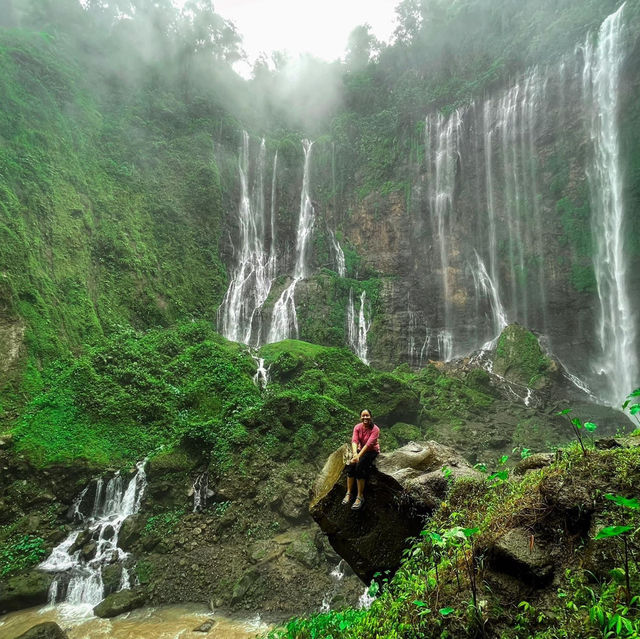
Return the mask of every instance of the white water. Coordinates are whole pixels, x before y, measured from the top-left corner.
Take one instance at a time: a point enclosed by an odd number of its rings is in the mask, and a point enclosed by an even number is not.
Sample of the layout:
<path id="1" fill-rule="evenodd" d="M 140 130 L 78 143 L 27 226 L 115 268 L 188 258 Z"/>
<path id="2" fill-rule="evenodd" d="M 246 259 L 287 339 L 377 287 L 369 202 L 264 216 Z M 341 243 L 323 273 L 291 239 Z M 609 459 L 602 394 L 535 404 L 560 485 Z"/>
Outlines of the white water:
<path id="1" fill-rule="evenodd" d="M 353 289 L 350 289 L 347 310 L 347 340 L 350 348 L 365 364 L 369 364 L 367 338 L 371 323 L 367 316 L 370 316 L 370 309 L 365 314 L 366 302 L 366 291 L 363 290 L 360 297 L 360 304 L 356 320 L 356 315 L 353 297 Z"/>
<path id="2" fill-rule="evenodd" d="M 197 475 L 192 486 L 193 496 L 193 507 L 192 512 L 200 512 L 206 507 L 208 498 L 214 494 L 213 491 L 209 490 L 209 475 L 207 470 Z"/>
<path id="3" fill-rule="evenodd" d="M 620 156 L 618 117 L 618 98 L 620 91 L 620 70 L 625 57 L 623 42 L 624 29 L 623 16 L 625 3 L 604 21 L 598 33 L 597 44 L 590 38 L 586 40 L 584 53 L 585 63 L 583 76 L 585 104 L 590 118 L 590 134 L 594 149 L 593 161 L 588 173 L 592 198 L 592 227 L 595 246 L 594 267 L 600 304 L 599 322 L 597 334 L 602 354 L 595 364 L 597 372 L 605 378 L 606 398 L 611 405 L 618 406 L 639 381 L 638 345 L 635 319 L 632 312 L 631 295 L 627 280 L 628 263 L 625 256 L 623 178 Z"/>
<path id="4" fill-rule="evenodd" d="M 295 289 L 298 282 L 307 277 L 309 268 L 307 256 L 308 248 L 315 221 L 314 209 L 310 197 L 310 166 L 311 150 L 313 143 L 303 139 L 304 160 L 303 179 L 296 242 L 296 259 L 292 283 L 283 292 L 275 304 L 272 313 L 271 324 L 267 339 L 267 343 L 277 342 L 292 337 L 297 338 L 299 333 L 295 300 Z"/>
<path id="5" fill-rule="evenodd" d="M 426 120 L 428 181 L 430 209 L 434 234 L 438 241 L 444 308 L 444 324 L 443 331 L 451 335 L 451 287 L 449 267 L 449 258 L 450 250 L 449 241 L 451 233 L 453 209 L 452 209 L 457 169 L 460 156 L 458 147 L 462 123 L 462 111 L 456 110 L 446 119 L 440 114 L 428 116 Z"/>
<path id="6" fill-rule="evenodd" d="M 477 265 L 477 270 L 473 271 L 474 279 L 476 299 L 479 299 L 482 295 L 490 300 L 492 315 L 492 336 L 491 340 L 483 345 L 483 350 L 490 350 L 502 331 L 509 323 L 506 313 L 501 302 L 497 287 L 491 277 L 487 272 L 484 263 L 476 251 Z"/>
<path id="7" fill-rule="evenodd" d="M 264 365 L 264 359 L 252 355 L 253 358 L 257 365 L 257 369 L 256 373 L 253 378 L 253 381 L 255 385 L 262 389 L 266 388 L 269 380 L 268 375 L 268 369 Z"/>
<path id="8" fill-rule="evenodd" d="M 218 322 L 222 334 L 231 340 L 249 344 L 253 340 L 257 346 L 260 340 L 260 311 L 269 294 L 275 273 L 276 261 L 276 253 L 274 244 L 275 230 L 275 200 L 274 187 L 276 175 L 277 156 L 274 160 L 273 170 L 270 224 L 271 244 L 270 251 L 266 250 L 266 217 L 264 176 L 266 160 L 265 139 L 260 142 L 253 183 L 250 182 L 250 141 L 248 133 L 243 131 L 243 142 L 239 160 L 239 169 L 241 192 L 238 221 L 239 225 L 239 245 L 236 249 L 237 259 L 227 291 L 218 312 Z"/>
<path id="9" fill-rule="evenodd" d="M 346 276 L 346 264 L 345 259 L 344 252 L 337 239 L 334 232 L 330 230 L 329 234 L 333 251 L 334 258 L 336 270 L 341 278 Z"/>
<path id="10" fill-rule="evenodd" d="M 340 560 L 338 564 L 334 567 L 330 573 L 333 583 L 332 588 L 324 595 L 320 610 L 321 613 L 328 613 L 331 609 L 331 603 L 337 589 L 345 574 L 344 560 Z"/>
<path id="11" fill-rule="evenodd" d="M 137 464 L 137 471 L 125 488 L 122 476 L 118 473 L 103 487 L 102 481 L 98 480 L 91 516 L 87 519 L 80 517 L 83 526 L 72 533 L 52 551 L 51 555 L 38 567 L 43 570 L 58 573 L 52 584 L 49 594 L 49 599 L 52 604 L 63 595 L 65 603 L 92 607 L 98 604 L 104 597 L 104 587 L 102 579 L 102 570 L 104 566 L 116 562 L 122 562 L 128 555 L 118 547 L 118 535 L 125 519 L 138 511 L 146 484 L 145 461 Z M 81 557 L 82 549 L 69 552 L 78 537 L 85 529 L 91 531 L 91 541 L 96 542 L 96 551 L 92 558 L 87 560 Z M 77 502 L 75 510 L 79 513 L 80 502 Z M 86 495 L 86 488 L 80 496 Z"/>

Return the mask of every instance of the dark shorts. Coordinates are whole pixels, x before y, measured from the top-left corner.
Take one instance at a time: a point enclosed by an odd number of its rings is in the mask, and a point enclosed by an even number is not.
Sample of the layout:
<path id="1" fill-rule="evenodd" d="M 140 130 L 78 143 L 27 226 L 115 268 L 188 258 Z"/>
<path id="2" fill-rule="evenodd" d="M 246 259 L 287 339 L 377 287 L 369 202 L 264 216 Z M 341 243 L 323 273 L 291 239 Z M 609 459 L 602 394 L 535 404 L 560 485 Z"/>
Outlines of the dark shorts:
<path id="1" fill-rule="evenodd" d="M 366 451 L 357 464 L 347 464 L 347 475 L 350 477 L 354 477 L 357 479 L 366 479 L 368 478 L 375 460 L 379 453 L 375 451 Z"/>

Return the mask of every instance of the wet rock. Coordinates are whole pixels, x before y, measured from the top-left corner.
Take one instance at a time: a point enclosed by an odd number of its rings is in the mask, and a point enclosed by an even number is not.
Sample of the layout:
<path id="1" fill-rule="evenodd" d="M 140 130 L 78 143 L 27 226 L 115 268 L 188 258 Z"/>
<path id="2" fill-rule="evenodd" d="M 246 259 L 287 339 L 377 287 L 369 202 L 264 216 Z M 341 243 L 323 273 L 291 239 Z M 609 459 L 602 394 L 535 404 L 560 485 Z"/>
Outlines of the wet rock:
<path id="1" fill-rule="evenodd" d="M 0 583 L 0 614 L 25 608 L 43 604 L 47 602 L 48 590 L 53 578 L 50 574 L 34 570 L 28 573 L 12 577 Z"/>
<path id="2" fill-rule="evenodd" d="M 197 627 L 193 629 L 193 633 L 194 632 L 208 633 L 216 624 L 216 621 L 212 619 L 211 620 L 207 620 Z"/>
<path id="3" fill-rule="evenodd" d="M 103 568 L 102 573 L 102 577 L 106 596 L 107 595 L 116 592 L 119 588 L 122 577 L 122 565 L 118 563 L 114 563 Z"/>
<path id="4" fill-rule="evenodd" d="M 93 609 L 95 615 L 102 618 L 110 618 L 138 608 L 144 605 L 145 601 L 145 594 L 140 590 L 130 590 L 126 589 L 109 595 Z"/>
<path id="5" fill-rule="evenodd" d="M 82 548 L 90 542 L 92 537 L 92 531 L 88 529 L 81 531 L 74 542 L 69 549 L 69 554 L 73 554 Z"/>
<path id="6" fill-rule="evenodd" d="M 95 541 L 91 541 L 91 542 L 83 546 L 80 553 L 80 558 L 86 561 L 88 561 L 94 557 L 96 553 L 97 549 L 97 544 Z"/>
<path id="7" fill-rule="evenodd" d="M 400 564 L 407 538 L 418 535 L 426 518 L 439 504 L 455 479 L 465 477 L 481 479 L 482 475 L 476 471 L 454 450 L 434 442 L 412 443 L 391 453 L 380 455 L 366 487 L 364 507 L 357 512 L 341 504 L 346 485 L 345 463 L 348 446 L 341 447 L 329 457 L 314 486 L 310 510 L 312 517 L 326 534 L 331 545 L 362 580 L 368 583 L 375 572 L 395 571 Z"/>
<path id="8" fill-rule="evenodd" d="M 278 507 L 278 512 L 291 521 L 299 521 L 307 518 L 308 491 L 302 487 L 295 486 L 290 486 Z"/>
<path id="9" fill-rule="evenodd" d="M 497 541 L 489 553 L 489 565 L 492 570 L 508 574 L 529 585 L 541 587 L 549 583 L 553 576 L 553 560 L 548 553 L 536 543 L 534 538 L 527 529 L 517 528 L 510 531 Z"/>
<path id="10" fill-rule="evenodd" d="M 140 515 L 134 514 L 125 519 L 121 527 L 118 538 L 118 546 L 127 552 L 131 551 L 133 546 L 138 540 L 143 527 Z"/>
<path id="11" fill-rule="evenodd" d="M 102 535 L 102 539 L 108 540 L 112 539 L 115 534 L 115 530 L 113 526 L 109 525 L 104 528 Z"/>
<path id="12" fill-rule="evenodd" d="M 68 635 L 54 622 L 44 622 L 36 625 L 14 639 L 68 639 Z"/>

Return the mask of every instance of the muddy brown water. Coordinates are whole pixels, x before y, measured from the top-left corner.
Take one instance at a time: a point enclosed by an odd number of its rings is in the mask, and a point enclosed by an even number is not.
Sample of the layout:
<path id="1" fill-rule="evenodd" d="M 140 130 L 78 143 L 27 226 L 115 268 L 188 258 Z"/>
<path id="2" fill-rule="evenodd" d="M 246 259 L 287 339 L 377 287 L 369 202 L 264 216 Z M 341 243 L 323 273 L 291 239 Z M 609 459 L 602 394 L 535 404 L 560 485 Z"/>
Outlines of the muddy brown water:
<path id="1" fill-rule="evenodd" d="M 86 606 L 71 606 L 64 604 L 42 608 L 32 608 L 0 616 L 0 639 L 14 639 L 36 624 L 51 621 L 56 623 L 67 632 L 69 639 L 207 639 L 251 639 L 269 630 L 270 626 L 262 622 L 259 616 L 245 619 L 224 617 L 208 610 L 203 605 L 176 605 L 139 609 L 112 619 L 100 619 L 92 615 L 91 608 Z M 214 625 L 208 633 L 193 631 L 207 620 L 214 620 Z"/>

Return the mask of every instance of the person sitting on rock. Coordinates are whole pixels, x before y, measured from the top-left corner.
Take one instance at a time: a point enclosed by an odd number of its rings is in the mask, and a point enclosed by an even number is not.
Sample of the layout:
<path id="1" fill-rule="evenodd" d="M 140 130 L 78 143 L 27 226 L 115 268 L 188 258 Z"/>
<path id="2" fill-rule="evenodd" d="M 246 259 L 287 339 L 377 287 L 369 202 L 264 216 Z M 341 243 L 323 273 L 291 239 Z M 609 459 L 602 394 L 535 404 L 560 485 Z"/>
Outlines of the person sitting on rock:
<path id="1" fill-rule="evenodd" d="M 357 496 L 352 506 L 352 510 L 359 510 L 364 502 L 364 491 L 366 480 L 369 475 L 374 461 L 380 451 L 378 439 L 380 430 L 378 426 L 374 424 L 371 412 L 367 409 L 363 409 L 360 416 L 362 421 L 353 428 L 352 445 L 353 456 L 347 467 L 347 492 L 341 504 L 348 505 L 354 490 L 354 484 L 357 484 Z"/>

